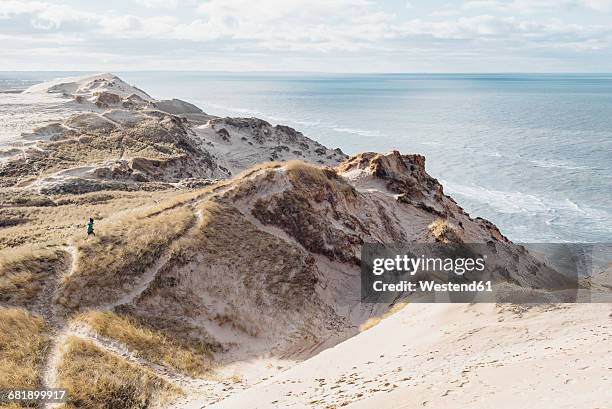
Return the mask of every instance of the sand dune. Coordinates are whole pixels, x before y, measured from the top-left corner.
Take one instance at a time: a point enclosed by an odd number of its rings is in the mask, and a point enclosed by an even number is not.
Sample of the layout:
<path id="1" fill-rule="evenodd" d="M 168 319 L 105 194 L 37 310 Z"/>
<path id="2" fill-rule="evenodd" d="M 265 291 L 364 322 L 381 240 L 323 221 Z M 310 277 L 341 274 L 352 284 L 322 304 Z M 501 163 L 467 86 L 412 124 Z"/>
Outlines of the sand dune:
<path id="1" fill-rule="evenodd" d="M 284 373 L 208 408 L 267 408 L 280 407 L 303 408 L 338 408 L 343 407 L 359 409 L 397 408 L 515 408 L 538 407 L 573 408 L 607 408 L 612 398 L 612 307 L 603 304 L 551 305 L 528 308 L 487 304 L 414 304 L 408 306 L 371 329 L 319 354 Z"/>

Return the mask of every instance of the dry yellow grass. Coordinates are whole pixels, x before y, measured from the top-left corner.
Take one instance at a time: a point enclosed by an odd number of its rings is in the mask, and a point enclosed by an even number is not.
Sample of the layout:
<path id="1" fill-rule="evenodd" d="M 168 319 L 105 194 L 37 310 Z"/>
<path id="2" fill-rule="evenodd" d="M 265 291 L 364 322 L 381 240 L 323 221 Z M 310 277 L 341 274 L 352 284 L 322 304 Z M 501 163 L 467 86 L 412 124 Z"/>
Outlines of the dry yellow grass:
<path id="1" fill-rule="evenodd" d="M 117 220 L 113 220 L 96 225 L 96 236 L 76 242 L 78 253 L 75 272 L 63 280 L 60 301 L 67 307 L 78 308 L 111 301 L 117 296 L 116 292 L 125 286 L 131 286 L 146 269 L 153 265 L 167 246 L 186 231 L 193 222 L 195 217 L 190 207 L 178 207 L 149 217 L 138 214 L 132 214 Z"/>
<path id="2" fill-rule="evenodd" d="M 0 409 L 20 409 L 24 407 L 16 403 L 8 403 L 6 404 L 0 404 Z"/>
<path id="3" fill-rule="evenodd" d="M 33 389 L 38 385 L 40 369 L 48 343 L 46 332 L 47 328 L 42 318 L 36 317 L 24 309 L 16 308 L 0 308 L 0 390 L 21 388 L 26 389 Z"/>
<path id="4" fill-rule="evenodd" d="M 79 315 L 76 319 L 85 323 L 93 330 L 104 337 L 116 340 L 126 345 L 144 359 L 162 365 L 170 367 L 193 376 L 202 376 L 210 369 L 212 355 L 204 345 L 193 345 L 185 346 L 175 339 L 165 334 L 145 326 L 134 319 L 118 315 L 112 312 L 90 311 Z"/>
<path id="5" fill-rule="evenodd" d="M 12 305 L 24 306 L 33 301 L 48 279 L 59 272 L 65 265 L 66 253 L 58 248 L 43 248 L 36 246 L 22 246 L 18 248 L 0 251 L 0 302 L 6 302 Z"/>
<path id="6" fill-rule="evenodd" d="M 148 207 L 133 216 L 139 219 L 149 218 L 149 217 L 158 215 L 166 211 L 171 210 L 195 200 L 202 196 L 211 192 L 222 184 L 229 183 L 227 182 L 220 182 L 220 183 L 196 190 L 183 192 L 175 192 L 175 194 L 166 199 L 157 201 L 155 205 Z"/>
<path id="7" fill-rule="evenodd" d="M 83 237 L 86 233 L 85 225 L 90 216 L 99 221 L 119 217 L 138 212 L 143 212 L 167 201 L 173 200 L 177 195 L 177 191 L 157 192 L 98 192 L 80 195 L 68 195 L 53 197 L 53 206 L 31 206 L 27 204 L 16 204 L 7 199 L 0 199 L 0 219 L 10 220 L 19 219 L 23 222 L 10 226 L 2 227 L 0 238 L 0 248 L 18 247 L 25 244 L 62 245 L 76 237 Z"/>
<path id="8" fill-rule="evenodd" d="M 239 383 L 243 381 L 244 379 L 242 375 L 240 374 L 234 374 L 229 378 L 232 382 L 237 383 Z"/>
<path id="9" fill-rule="evenodd" d="M 455 226 L 447 221 L 449 220 L 438 218 L 428 226 L 428 228 L 436 240 L 437 241 L 445 243 L 459 243 L 462 241 L 460 236 Z"/>
<path id="10" fill-rule="evenodd" d="M 383 320 L 389 317 L 402 310 L 409 303 L 405 302 L 400 302 L 395 304 L 386 312 L 382 315 L 377 317 L 372 317 L 362 324 L 361 324 L 359 328 L 360 332 L 366 331 L 371 328 L 379 324 Z"/>
<path id="11" fill-rule="evenodd" d="M 355 189 L 340 176 L 337 173 L 335 169 L 328 167 L 319 167 L 302 161 L 292 160 L 285 163 L 284 167 L 287 171 L 289 178 L 293 184 L 311 188 L 317 186 L 322 188 L 324 187 L 333 192 L 341 193 L 347 196 L 355 195 Z"/>
<path id="12" fill-rule="evenodd" d="M 237 209 L 223 199 L 217 198 L 201 203 L 197 208 L 202 212 L 203 220 L 199 228 L 174 243 L 168 269 L 176 271 L 191 263 L 206 266 L 199 274 L 198 280 L 205 280 L 209 283 L 212 293 L 225 291 L 223 286 L 216 283 L 216 271 L 224 272 L 224 282 L 234 282 L 231 297 L 225 298 L 223 312 L 216 312 L 215 321 L 222 326 L 229 326 L 252 336 L 260 335 L 266 328 L 262 323 L 266 319 L 260 319 L 256 314 L 269 314 L 280 309 L 288 311 L 304 311 L 312 299 L 316 279 L 313 266 L 308 257 L 295 246 L 290 245 L 278 238 L 257 228 Z M 154 292 L 171 292 L 174 290 L 165 286 L 158 288 L 152 287 Z M 245 264 L 245 259 L 253 261 Z"/>
<path id="13" fill-rule="evenodd" d="M 112 409 L 142 409 L 150 407 L 156 402 L 166 402 L 180 394 L 180 390 L 167 382 L 149 370 L 137 367 L 121 358 L 98 348 L 90 341 L 86 341 L 72 336 L 66 343 L 62 362 L 59 368 L 59 383 L 61 387 L 66 389 L 68 398 L 64 408 L 95 409 L 105 408 Z"/>
<path id="14" fill-rule="evenodd" d="M 247 178 L 252 175 L 262 170 L 271 169 L 275 169 L 280 168 L 284 164 L 280 162 L 271 161 L 269 162 L 265 162 L 259 163 L 245 170 L 244 170 L 230 180 L 235 182 Z"/>

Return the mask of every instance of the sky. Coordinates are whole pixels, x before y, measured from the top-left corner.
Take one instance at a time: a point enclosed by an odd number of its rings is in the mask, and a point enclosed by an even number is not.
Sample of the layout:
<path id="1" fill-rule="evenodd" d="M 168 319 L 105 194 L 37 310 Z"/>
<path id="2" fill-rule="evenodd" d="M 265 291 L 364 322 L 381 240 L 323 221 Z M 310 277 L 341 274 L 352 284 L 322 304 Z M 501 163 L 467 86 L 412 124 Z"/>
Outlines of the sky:
<path id="1" fill-rule="evenodd" d="M 46 0 L 0 0 L 0 70 L 103 71 L 158 70 L 219 71 L 399 72 L 612 72 L 612 0 L 471 0 L 467 1 L 367 0 L 108 0 L 104 1 Z"/>

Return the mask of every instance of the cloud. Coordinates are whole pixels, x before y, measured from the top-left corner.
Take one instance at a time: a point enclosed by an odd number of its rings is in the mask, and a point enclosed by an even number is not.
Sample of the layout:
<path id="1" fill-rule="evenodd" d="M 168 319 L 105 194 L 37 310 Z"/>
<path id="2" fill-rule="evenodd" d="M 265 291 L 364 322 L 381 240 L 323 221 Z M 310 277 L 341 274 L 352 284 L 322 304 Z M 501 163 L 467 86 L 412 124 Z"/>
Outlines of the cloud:
<path id="1" fill-rule="evenodd" d="M 462 8 L 466 10 L 493 11 L 500 12 L 526 14 L 541 13 L 556 14 L 561 8 L 570 11 L 577 8 L 584 8 L 601 12 L 612 12 L 612 0 L 516 0 L 509 1 L 495 0 L 471 0 L 464 3 Z"/>
<path id="2" fill-rule="evenodd" d="M 254 8 L 252 0 L 209 0 L 205 2 L 166 0 L 133 0 L 132 7 L 122 8 L 121 0 L 108 0 L 103 11 L 98 11 L 86 2 L 74 2 L 69 5 L 58 2 L 0 0 L 0 38 L 10 38 L 11 58 L 35 49 L 39 55 L 42 49 L 75 56 L 103 55 L 105 60 L 133 62 L 139 57 L 166 64 L 176 56 L 203 55 L 224 62 L 234 59 L 236 64 L 242 66 L 254 60 L 273 60 L 279 55 L 292 57 L 291 61 L 329 61 L 330 66 L 347 67 L 339 58 L 363 59 L 366 71 L 373 60 L 382 65 L 384 61 L 430 61 L 461 58 L 467 61 L 511 55 L 523 58 L 547 51 L 569 56 L 590 53 L 610 63 L 609 51 L 612 41 L 612 27 L 595 23 L 595 18 L 612 8 L 612 0 L 476 0 L 448 3 L 437 8 L 416 7 L 407 11 L 408 3 L 382 5 L 372 0 L 259 0 Z M 571 11 L 578 7 L 594 16 L 591 23 L 586 19 L 573 19 Z M 8 45 L 0 53 L 7 55 Z M 309 68 L 300 65 L 297 69 Z"/>
<path id="3" fill-rule="evenodd" d="M 177 8 L 178 4 L 178 0 L 132 0 L 136 3 L 145 7 L 153 9 L 173 9 Z"/>
<path id="4" fill-rule="evenodd" d="M 605 12 L 612 12 L 612 0 L 583 0 L 583 4 L 588 8 L 598 11 Z"/>
<path id="5" fill-rule="evenodd" d="M 195 42 L 215 42 L 228 44 L 234 47 L 258 48 L 269 50 L 297 50 L 328 52 L 334 50 L 356 50 L 361 49 L 385 37 L 387 28 L 395 20 L 393 15 L 377 10 L 373 2 L 366 0 L 338 0 L 331 2 L 324 0 L 299 0 L 289 1 L 271 0 L 259 2 L 257 8 L 251 6 L 251 0 L 211 0 L 197 6 L 197 18 L 187 21 L 172 17 L 147 17 L 123 16 L 119 18 L 105 18 L 101 26 L 105 34 L 115 38 L 168 39 Z"/>
<path id="6" fill-rule="evenodd" d="M 0 11 L 0 19 L 8 20 L 17 16 L 28 16 L 30 25 L 35 29 L 40 30 L 47 30 L 58 29 L 67 23 L 75 23 L 78 25 L 84 25 L 96 20 L 98 18 L 95 13 L 81 11 L 66 5 L 59 5 L 36 1 L 22 1 L 6 0 L 1 4 Z"/>

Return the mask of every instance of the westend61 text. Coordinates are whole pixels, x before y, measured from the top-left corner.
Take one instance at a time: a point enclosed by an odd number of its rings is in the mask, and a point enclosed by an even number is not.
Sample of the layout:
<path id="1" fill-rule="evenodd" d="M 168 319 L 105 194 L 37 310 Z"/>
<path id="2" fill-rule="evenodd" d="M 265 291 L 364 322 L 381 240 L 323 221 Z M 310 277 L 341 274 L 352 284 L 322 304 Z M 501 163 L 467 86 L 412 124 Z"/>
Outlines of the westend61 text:
<path id="1" fill-rule="evenodd" d="M 493 292 L 491 281 L 475 281 L 468 283 L 440 283 L 430 280 L 428 281 L 411 282 L 409 281 L 402 281 L 395 283 L 384 283 L 381 281 L 375 281 L 373 284 L 374 291 L 379 292 L 414 292 L 418 291 L 423 292 Z"/>

